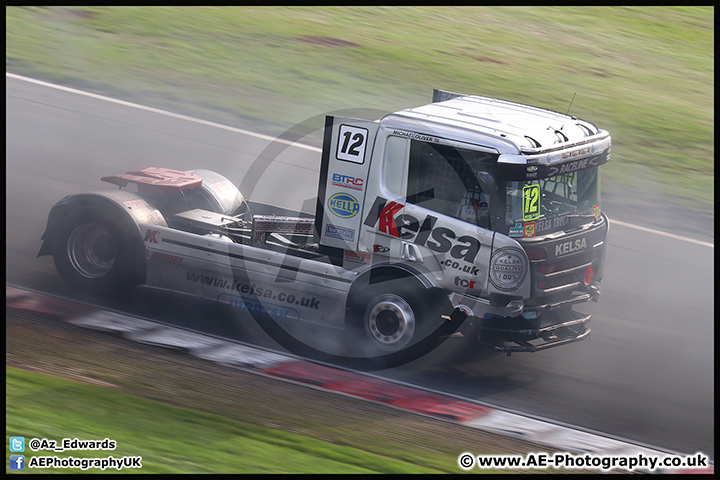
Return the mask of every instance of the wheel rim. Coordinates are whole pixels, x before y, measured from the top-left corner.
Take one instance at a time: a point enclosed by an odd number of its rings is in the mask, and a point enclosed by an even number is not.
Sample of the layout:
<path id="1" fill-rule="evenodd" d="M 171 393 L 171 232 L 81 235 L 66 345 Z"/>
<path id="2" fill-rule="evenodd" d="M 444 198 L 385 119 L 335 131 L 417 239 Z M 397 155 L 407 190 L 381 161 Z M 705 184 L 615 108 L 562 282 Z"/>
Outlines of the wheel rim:
<path id="1" fill-rule="evenodd" d="M 109 230 L 100 224 L 83 224 L 75 228 L 69 237 L 67 245 L 67 256 L 74 269 L 85 278 L 98 278 L 107 274 L 113 267 L 116 257 L 116 244 Z"/>
<path id="2" fill-rule="evenodd" d="M 375 345 L 386 351 L 396 351 L 401 349 L 409 343 L 415 332 L 416 325 L 414 312 L 406 300 L 396 295 L 386 294 L 377 298 L 371 303 L 366 311 L 365 321 L 366 331 Z"/>

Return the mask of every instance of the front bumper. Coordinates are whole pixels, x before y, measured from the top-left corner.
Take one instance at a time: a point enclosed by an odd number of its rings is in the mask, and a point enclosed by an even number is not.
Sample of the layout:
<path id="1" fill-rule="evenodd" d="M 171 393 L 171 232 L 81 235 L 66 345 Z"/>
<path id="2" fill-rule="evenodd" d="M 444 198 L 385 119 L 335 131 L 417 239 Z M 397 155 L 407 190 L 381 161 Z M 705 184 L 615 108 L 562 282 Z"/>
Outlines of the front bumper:
<path id="1" fill-rule="evenodd" d="M 506 305 L 492 305 L 489 300 L 478 297 L 452 292 L 448 297 L 453 307 L 470 316 L 474 316 L 478 318 L 503 317 L 514 317 L 520 315 L 523 311 L 524 303 L 521 299 L 509 301 Z"/>
<path id="2" fill-rule="evenodd" d="M 583 340 L 588 337 L 591 331 L 586 324 L 590 321 L 591 316 L 574 311 L 568 308 L 561 308 L 538 315 L 534 312 L 527 312 L 520 316 L 514 318 L 492 319 L 483 320 L 477 334 L 479 342 L 495 350 L 509 354 L 516 352 L 535 352 L 566 344 Z"/>

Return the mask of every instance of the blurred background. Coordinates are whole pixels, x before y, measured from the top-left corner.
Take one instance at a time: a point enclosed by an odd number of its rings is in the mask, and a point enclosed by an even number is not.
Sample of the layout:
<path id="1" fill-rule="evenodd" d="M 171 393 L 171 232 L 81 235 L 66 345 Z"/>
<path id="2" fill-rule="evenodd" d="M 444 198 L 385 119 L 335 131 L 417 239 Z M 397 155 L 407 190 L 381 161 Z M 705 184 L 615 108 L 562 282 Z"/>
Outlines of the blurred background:
<path id="1" fill-rule="evenodd" d="M 389 112 L 430 102 L 433 88 L 500 98 L 573 114 L 611 132 L 614 146 L 612 162 L 603 169 L 605 201 L 631 197 L 637 217 L 664 217 L 669 226 L 683 220 L 685 211 L 697 213 L 707 233 L 713 235 L 714 163 L 714 8 L 708 7 L 521 7 L 7 7 L 6 12 L 6 70 L 12 72 L 275 136 L 310 117 L 343 108 L 374 108 Z M 683 206 L 678 212 L 658 214 L 657 203 Z"/>

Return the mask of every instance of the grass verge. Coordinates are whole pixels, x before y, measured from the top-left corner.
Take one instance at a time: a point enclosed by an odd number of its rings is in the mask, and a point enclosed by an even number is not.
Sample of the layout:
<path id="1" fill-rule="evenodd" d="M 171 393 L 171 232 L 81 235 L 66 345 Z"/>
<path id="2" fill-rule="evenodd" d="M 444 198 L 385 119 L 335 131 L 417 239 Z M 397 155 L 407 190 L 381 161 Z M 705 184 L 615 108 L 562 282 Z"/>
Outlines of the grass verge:
<path id="1" fill-rule="evenodd" d="M 142 456 L 142 473 L 431 473 L 437 470 L 302 436 L 264 427 L 237 422 L 223 417 L 142 398 L 107 388 L 7 367 L 6 372 L 7 404 L 6 414 L 8 439 L 11 435 L 42 439 L 76 438 L 83 440 L 110 438 L 118 443 L 114 451 L 72 451 L 57 453 L 53 451 L 27 452 L 27 463 L 33 455 L 84 458 Z M 100 472 L 100 468 L 90 468 L 87 472 Z"/>

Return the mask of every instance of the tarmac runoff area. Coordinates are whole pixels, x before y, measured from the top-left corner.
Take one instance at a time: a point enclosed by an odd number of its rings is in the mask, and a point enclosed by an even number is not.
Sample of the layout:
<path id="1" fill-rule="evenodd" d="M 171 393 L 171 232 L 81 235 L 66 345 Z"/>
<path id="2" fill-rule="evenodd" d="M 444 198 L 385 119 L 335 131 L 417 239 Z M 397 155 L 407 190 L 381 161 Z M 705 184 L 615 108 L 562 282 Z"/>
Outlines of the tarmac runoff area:
<path id="1" fill-rule="evenodd" d="M 131 366 L 140 361 L 156 365 L 160 362 L 178 371 L 178 377 L 196 375 L 209 386 L 185 393 L 182 380 L 172 386 L 174 376 L 163 372 L 157 391 L 147 391 L 151 378 L 144 378 L 143 387 L 123 387 L 123 391 L 161 400 L 167 398 L 167 389 L 175 390 L 172 403 L 216 413 L 220 410 L 239 420 L 350 445 L 370 451 L 380 447 L 385 455 L 390 449 L 422 456 L 422 449 L 446 452 L 462 473 L 458 459 L 466 452 L 476 455 L 523 455 L 539 452 L 600 456 L 662 456 L 675 453 L 632 444 L 618 439 L 501 410 L 445 394 L 319 363 L 114 312 L 106 311 L 6 285 L 6 325 L 7 365 L 93 383 L 115 386 L 103 373 L 94 354 L 92 365 L 83 365 L 83 350 L 106 344 L 102 352 L 114 352 L 113 366 Z M 656 470 L 651 473 L 714 473 L 714 465 L 706 470 Z M 573 473 L 599 473 L 592 469 L 572 469 Z M 29 334 L 36 329 L 49 330 L 48 335 Z M 74 353 L 63 357 L 62 344 Z M 237 416 L 226 409 L 237 408 Z M 192 398 L 202 391 L 204 398 Z M 44 358 L 41 349 L 49 347 Z M 90 372 L 78 377 L 77 371 Z M 38 338 L 50 338 L 45 344 Z M 28 356 L 28 349 L 38 350 Z"/>

